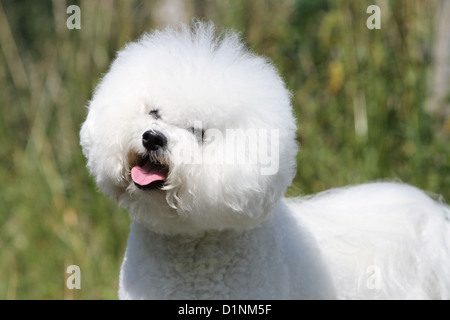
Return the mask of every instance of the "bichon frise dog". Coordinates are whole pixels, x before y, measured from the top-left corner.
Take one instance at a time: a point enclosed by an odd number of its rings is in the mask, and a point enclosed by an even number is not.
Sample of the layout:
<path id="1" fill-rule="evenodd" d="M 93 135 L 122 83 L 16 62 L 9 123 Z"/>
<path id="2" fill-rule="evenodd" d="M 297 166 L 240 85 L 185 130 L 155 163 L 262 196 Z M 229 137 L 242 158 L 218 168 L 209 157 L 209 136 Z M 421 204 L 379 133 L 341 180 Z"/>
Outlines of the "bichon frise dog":
<path id="1" fill-rule="evenodd" d="M 217 36 L 213 24 L 196 22 L 192 25 L 150 33 L 122 49 L 97 88 L 89 106 L 88 116 L 81 130 L 81 144 L 88 161 L 87 165 L 101 190 L 128 210 L 132 221 L 128 244 L 120 274 L 119 297 L 123 299 L 233 299 L 432 298 L 450 298 L 450 228 L 448 207 L 433 200 L 416 188 L 398 183 L 375 183 L 329 191 L 309 198 L 283 199 L 284 194 L 296 172 L 296 126 L 288 91 L 273 65 L 266 59 L 249 52 L 235 32 L 223 32 Z"/>

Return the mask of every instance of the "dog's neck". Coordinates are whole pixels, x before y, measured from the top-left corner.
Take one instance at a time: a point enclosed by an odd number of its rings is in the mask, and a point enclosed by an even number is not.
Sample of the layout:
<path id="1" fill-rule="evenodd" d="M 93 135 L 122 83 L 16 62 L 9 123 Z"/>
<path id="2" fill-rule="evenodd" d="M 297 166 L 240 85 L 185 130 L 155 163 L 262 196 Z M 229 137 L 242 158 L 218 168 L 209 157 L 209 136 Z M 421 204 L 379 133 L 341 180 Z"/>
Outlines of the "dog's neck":
<path id="1" fill-rule="evenodd" d="M 162 259 L 176 263 L 180 261 L 195 261 L 198 263 L 213 260 L 220 256 L 222 260 L 229 254 L 235 254 L 237 250 L 243 251 L 247 251 L 252 244 L 247 241 L 243 241 L 244 238 L 252 237 L 256 230 L 249 230 L 243 231 L 239 230 L 218 230 L 200 231 L 190 234 L 183 233 L 177 234 L 160 234 L 152 231 L 143 224 L 133 223 L 131 228 L 141 246 L 143 251 L 155 256 L 158 255 L 158 259 Z"/>
<path id="2" fill-rule="evenodd" d="M 126 255 L 122 266 L 119 293 L 120 298 L 169 299 L 189 299 L 228 298 L 235 297 L 237 293 L 242 294 L 242 299 L 250 293 L 239 290 L 233 290 L 227 292 L 221 283 L 231 282 L 226 286 L 239 287 L 243 284 L 234 283 L 233 277 L 242 278 L 262 277 L 256 273 L 252 275 L 251 270 L 254 263 L 261 264 L 263 261 L 251 261 L 253 254 L 257 250 L 256 246 L 258 237 L 254 230 L 242 232 L 229 230 L 225 231 L 209 231 L 192 235 L 190 234 L 164 235 L 156 233 L 141 224 L 132 223 Z M 281 248 L 274 248 L 275 255 Z M 143 287 L 147 288 L 147 291 L 139 291 Z M 230 292 L 235 292 L 233 296 Z"/>

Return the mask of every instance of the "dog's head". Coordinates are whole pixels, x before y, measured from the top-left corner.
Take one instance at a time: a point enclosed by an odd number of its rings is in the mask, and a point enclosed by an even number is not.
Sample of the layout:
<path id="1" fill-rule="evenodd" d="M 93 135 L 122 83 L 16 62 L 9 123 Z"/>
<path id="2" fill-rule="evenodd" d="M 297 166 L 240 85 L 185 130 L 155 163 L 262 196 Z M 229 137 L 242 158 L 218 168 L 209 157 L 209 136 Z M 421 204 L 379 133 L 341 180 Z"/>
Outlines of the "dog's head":
<path id="1" fill-rule="evenodd" d="M 295 173 L 297 146 L 295 140 L 296 127 L 290 104 L 290 96 L 275 68 L 265 59 L 248 52 L 236 34 L 229 32 L 216 36 L 212 24 L 196 23 L 192 28 L 184 26 L 178 30 L 171 29 L 144 35 L 139 41 L 129 44 L 121 51 L 98 86 L 90 103 L 88 116 L 81 130 L 81 144 L 88 161 L 88 166 L 102 191 L 125 207 L 133 220 L 147 224 L 149 228 L 162 233 L 193 232 L 213 229 L 250 228 L 264 220 L 285 192 Z"/>

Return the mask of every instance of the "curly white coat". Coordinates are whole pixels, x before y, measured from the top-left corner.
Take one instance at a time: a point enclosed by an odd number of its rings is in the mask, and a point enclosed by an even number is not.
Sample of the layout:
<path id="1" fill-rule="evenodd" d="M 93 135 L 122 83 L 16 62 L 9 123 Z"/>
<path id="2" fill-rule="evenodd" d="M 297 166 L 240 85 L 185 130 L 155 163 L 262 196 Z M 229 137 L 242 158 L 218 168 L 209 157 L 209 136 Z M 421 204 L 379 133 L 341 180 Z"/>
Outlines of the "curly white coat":
<path id="1" fill-rule="evenodd" d="M 329 191 L 314 197 L 284 200 L 283 196 L 295 174 L 297 148 L 295 119 L 292 112 L 289 93 L 277 72 L 270 62 L 249 52 L 235 32 L 225 32 L 217 37 L 213 25 L 197 22 L 192 26 L 153 32 L 128 45 L 121 51 L 98 86 L 88 107 L 89 112 L 80 134 L 83 151 L 88 160 L 88 167 L 101 190 L 127 209 L 133 222 L 120 275 L 119 297 L 123 299 L 282 299 L 381 298 L 450 298 L 450 250 L 449 209 L 415 188 L 400 183 L 377 183 Z M 146 155 L 168 168 L 163 188 L 139 189 L 130 172 Z M 232 142 L 241 137 L 246 148 L 257 147 L 256 160 L 235 164 L 226 157 L 236 151 Z M 147 130 L 156 130 L 167 138 L 167 146 L 151 153 L 143 146 L 142 137 Z M 269 165 L 276 169 L 268 175 L 261 170 Z M 194 129 L 200 125 L 204 135 L 201 139 Z M 228 132 L 240 132 L 244 135 L 228 136 Z M 263 154 L 270 155 L 269 163 L 261 158 Z M 261 139 L 251 140 L 252 131 Z M 244 149 L 243 155 L 247 157 L 251 149 Z M 273 136 L 257 135 L 270 132 Z"/>

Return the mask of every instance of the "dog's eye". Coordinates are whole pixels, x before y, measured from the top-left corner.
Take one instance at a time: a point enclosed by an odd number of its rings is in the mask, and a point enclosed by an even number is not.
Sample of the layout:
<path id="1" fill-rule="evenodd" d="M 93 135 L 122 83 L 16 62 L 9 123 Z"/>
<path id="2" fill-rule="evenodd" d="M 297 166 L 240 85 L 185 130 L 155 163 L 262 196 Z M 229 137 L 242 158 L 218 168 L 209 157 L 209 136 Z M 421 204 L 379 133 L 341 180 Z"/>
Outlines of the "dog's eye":
<path id="1" fill-rule="evenodd" d="M 203 143 L 204 141 L 205 130 L 201 130 L 197 128 L 192 127 L 188 129 L 192 134 L 194 134 L 199 142 Z"/>
<path id="2" fill-rule="evenodd" d="M 160 119 L 161 117 L 159 113 L 159 110 L 157 109 L 152 109 L 149 113 L 149 115 L 153 116 L 156 119 Z"/>

